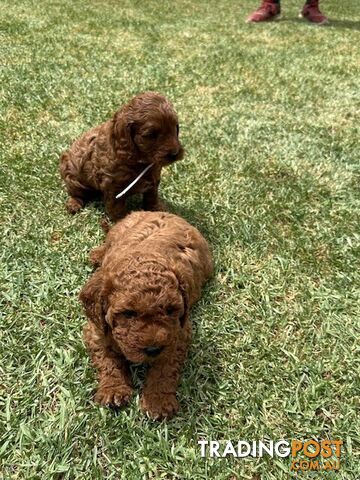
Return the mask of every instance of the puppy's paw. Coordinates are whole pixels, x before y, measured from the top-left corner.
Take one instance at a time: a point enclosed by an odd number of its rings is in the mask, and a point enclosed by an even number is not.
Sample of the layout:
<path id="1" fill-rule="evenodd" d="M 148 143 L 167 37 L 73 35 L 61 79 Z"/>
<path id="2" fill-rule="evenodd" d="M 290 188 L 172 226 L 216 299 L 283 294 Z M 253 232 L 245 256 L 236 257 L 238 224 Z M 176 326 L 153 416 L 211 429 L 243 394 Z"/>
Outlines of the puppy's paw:
<path id="1" fill-rule="evenodd" d="M 92 264 L 96 267 L 100 266 L 102 262 L 103 258 L 105 254 L 106 249 L 102 244 L 101 246 L 97 247 L 90 251 L 89 258 Z"/>
<path id="2" fill-rule="evenodd" d="M 106 219 L 105 218 L 100 221 L 100 225 L 104 233 L 106 234 L 110 231 L 111 227 L 111 223 Z"/>
<path id="3" fill-rule="evenodd" d="M 105 387 L 100 387 L 97 391 L 95 395 L 95 401 L 100 404 L 104 406 L 113 407 L 121 407 L 127 404 L 132 396 L 133 390 L 126 385 L 118 385 L 120 386 Z"/>
<path id="4" fill-rule="evenodd" d="M 142 411 L 146 412 L 151 417 L 156 420 L 168 419 L 175 415 L 179 408 L 179 404 L 176 398 L 175 394 L 144 393 L 143 393 L 140 404 Z"/>
<path id="5" fill-rule="evenodd" d="M 66 208 L 67 210 L 70 214 L 74 214 L 81 210 L 83 208 L 84 204 L 82 201 L 73 197 L 71 197 L 67 200 L 66 204 Z"/>

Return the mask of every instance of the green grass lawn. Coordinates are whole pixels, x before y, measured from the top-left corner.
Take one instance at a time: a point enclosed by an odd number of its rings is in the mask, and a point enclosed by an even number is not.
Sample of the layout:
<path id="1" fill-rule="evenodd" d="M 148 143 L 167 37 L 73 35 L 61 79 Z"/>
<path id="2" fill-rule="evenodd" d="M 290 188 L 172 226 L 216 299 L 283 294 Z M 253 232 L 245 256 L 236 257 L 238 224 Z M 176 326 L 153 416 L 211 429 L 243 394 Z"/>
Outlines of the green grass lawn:
<path id="1" fill-rule="evenodd" d="M 323 10 L 333 21 L 328 27 L 315 27 L 296 18 L 302 1 L 283 1 L 283 20 L 263 25 L 246 25 L 243 20 L 259 0 L 98 1 L 64 0 L 0 0 L 1 134 L 0 214 L 1 218 L 0 441 L 1 479 L 158 479 L 281 480 L 290 478 L 289 459 L 201 459 L 197 439 L 222 440 L 341 438 L 344 442 L 341 471 L 301 475 L 297 478 L 358 480 L 360 476 L 359 359 L 360 210 L 359 205 L 359 111 L 360 13 L 358 0 L 323 2 Z M 212 244 L 216 265 L 214 278 L 205 288 L 203 298 L 193 310 L 194 338 L 178 394 L 182 409 L 173 421 L 154 423 L 138 411 L 138 396 L 117 415 L 92 403 L 96 379 L 81 338 L 85 318 L 77 295 L 91 273 L 87 253 L 104 238 L 99 223 L 104 211 L 92 204 L 77 216 L 68 216 L 63 205 L 67 197 L 58 175 L 58 156 L 81 132 L 109 118 L 112 112 L 136 93 L 154 89 L 170 97 L 178 111 L 186 158 L 164 172 L 160 193 L 172 210 L 198 227 Z M 134 372 L 139 387 L 142 375 Z"/>

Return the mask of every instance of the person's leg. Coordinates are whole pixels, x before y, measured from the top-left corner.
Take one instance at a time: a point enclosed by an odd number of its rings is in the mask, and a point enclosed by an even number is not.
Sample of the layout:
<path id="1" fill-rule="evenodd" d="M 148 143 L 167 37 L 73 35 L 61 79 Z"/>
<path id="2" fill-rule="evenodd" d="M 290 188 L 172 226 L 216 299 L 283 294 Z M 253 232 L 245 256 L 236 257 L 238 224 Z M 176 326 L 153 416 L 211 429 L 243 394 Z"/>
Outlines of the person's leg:
<path id="1" fill-rule="evenodd" d="M 322 14 L 319 8 L 319 0 L 306 0 L 306 2 L 301 12 L 300 11 L 300 16 L 304 18 L 313 23 L 319 24 L 320 25 L 328 22 L 328 20 L 326 16 Z"/>
<path id="2" fill-rule="evenodd" d="M 281 9 L 280 4 L 280 0 L 262 0 L 260 7 L 251 14 L 249 16 L 246 21 L 249 23 L 254 22 L 261 22 L 275 19 L 279 17 Z"/>

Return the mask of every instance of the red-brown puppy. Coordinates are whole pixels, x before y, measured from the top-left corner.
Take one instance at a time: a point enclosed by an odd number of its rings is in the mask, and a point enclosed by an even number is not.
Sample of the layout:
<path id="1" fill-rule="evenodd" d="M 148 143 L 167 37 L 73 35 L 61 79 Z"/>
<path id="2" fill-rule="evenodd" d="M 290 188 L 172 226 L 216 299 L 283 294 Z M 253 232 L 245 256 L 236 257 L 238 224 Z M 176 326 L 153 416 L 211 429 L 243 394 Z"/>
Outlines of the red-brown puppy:
<path id="1" fill-rule="evenodd" d="M 70 198 L 67 202 L 67 208 L 70 213 L 74 213 L 81 209 L 86 201 L 101 193 L 104 198 L 106 211 L 113 221 L 126 215 L 126 197 L 135 193 L 143 193 L 143 205 L 145 210 L 162 210 L 165 206 L 159 201 L 158 190 L 162 167 L 182 158 L 184 152 L 178 138 L 179 132 L 178 118 L 172 105 L 162 94 L 151 92 L 146 92 L 135 97 L 126 105 L 116 112 L 113 118 L 87 132 L 74 142 L 70 148 L 62 154 L 60 162 L 60 174 L 65 183 Z M 139 181 L 122 198 L 114 198 L 126 187 L 150 164 L 154 164 Z"/>
<path id="2" fill-rule="evenodd" d="M 141 408 L 154 418 L 158 419 L 172 416 L 178 409 L 176 394 L 180 373 L 187 351 L 191 336 L 189 313 L 191 306 L 199 299 L 202 286 L 211 274 L 213 267 L 211 254 L 207 243 L 198 230 L 176 215 L 163 212 L 134 212 L 118 223 L 109 231 L 104 244 L 92 251 L 90 257 L 93 263 L 99 267 L 81 291 L 80 298 L 85 308 L 88 322 L 84 330 L 84 338 L 99 376 L 99 384 L 95 398 L 101 405 L 120 406 L 128 402 L 133 392 L 129 370 L 129 362 L 150 364 L 141 398 Z"/>

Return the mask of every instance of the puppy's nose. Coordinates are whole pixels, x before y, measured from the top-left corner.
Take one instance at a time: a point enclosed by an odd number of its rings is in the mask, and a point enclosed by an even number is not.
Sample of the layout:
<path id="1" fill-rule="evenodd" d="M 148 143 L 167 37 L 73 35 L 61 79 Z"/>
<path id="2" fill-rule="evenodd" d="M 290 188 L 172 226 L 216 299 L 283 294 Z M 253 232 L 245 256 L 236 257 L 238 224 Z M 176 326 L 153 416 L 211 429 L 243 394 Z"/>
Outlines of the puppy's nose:
<path id="1" fill-rule="evenodd" d="M 169 158 L 172 159 L 176 159 L 176 158 L 179 153 L 179 149 L 173 149 L 175 150 L 171 150 L 168 155 Z"/>
<path id="2" fill-rule="evenodd" d="M 163 351 L 164 347 L 162 346 L 159 347 L 155 346 L 151 346 L 144 349 L 144 352 L 147 356 L 154 357 L 158 355 Z"/>

